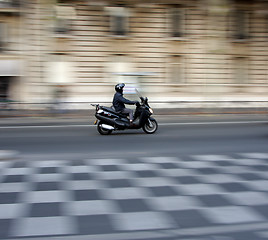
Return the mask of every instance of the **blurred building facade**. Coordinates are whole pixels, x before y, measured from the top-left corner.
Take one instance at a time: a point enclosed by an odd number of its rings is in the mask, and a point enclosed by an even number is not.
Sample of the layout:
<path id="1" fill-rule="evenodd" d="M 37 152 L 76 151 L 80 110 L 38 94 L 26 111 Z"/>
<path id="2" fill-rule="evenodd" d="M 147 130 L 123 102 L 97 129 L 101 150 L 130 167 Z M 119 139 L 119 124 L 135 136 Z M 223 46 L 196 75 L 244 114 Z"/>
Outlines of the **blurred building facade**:
<path id="1" fill-rule="evenodd" d="M 123 81 L 132 86 L 136 86 L 153 100 L 186 100 L 197 99 L 217 100 L 221 99 L 244 100 L 268 100 L 268 0 L 262 0 L 128 0 L 0 0 L 0 97 L 25 102 L 48 102 L 54 99 L 56 94 L 61 92 L 66 101 L 74 102 L 111 101 L 115 83 Z"/>

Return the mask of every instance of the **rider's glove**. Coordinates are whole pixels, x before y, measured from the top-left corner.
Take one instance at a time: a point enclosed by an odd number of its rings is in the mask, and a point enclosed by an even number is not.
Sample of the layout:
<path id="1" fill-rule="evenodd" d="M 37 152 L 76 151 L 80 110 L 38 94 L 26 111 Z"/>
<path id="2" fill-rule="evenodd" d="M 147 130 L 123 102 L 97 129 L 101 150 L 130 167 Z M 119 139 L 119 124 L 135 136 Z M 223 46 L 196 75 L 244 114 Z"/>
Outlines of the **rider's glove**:
<path id="1" fill-rule="evenodd" d="M 139 106 L 140 105 L 139 101 L 135 101 L 136 106 Z"/>

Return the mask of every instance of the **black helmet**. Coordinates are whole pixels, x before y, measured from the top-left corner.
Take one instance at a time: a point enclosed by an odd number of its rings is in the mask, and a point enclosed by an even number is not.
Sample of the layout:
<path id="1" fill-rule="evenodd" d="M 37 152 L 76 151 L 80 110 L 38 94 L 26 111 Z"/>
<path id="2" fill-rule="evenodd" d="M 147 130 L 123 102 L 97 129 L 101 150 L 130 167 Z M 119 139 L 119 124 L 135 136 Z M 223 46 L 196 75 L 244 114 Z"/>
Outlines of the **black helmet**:
<path id="1" fill-rule="evenodd" d="M 120 83 L 115 86 L 115 90 L 120 93 L 124 92 L 123 91 L 124 86 L 125 88 L 125 84 L 124 83 Z"/>

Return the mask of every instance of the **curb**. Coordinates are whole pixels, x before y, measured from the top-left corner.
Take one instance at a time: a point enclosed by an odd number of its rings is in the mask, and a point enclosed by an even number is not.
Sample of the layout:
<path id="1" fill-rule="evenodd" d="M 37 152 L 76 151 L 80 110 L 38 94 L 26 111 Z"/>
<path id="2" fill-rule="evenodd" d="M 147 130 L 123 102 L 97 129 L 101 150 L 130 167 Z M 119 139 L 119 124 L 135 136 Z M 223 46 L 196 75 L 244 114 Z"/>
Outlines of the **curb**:
<path id="1" fill-rule="evenodd" d="M 266 107 L 226 107 L 218 107 L 220 108 L 212 107 L 206 107 L 198 108 L 194 107 L 188 108 L 183 107 L 179 108 L 153 108 L 155 115 L 189 115 L 212 114 L 268 114 L 268 108 Z M 87 110 L 76 110 L 68 111 L 64 113 L 56 113 L 52 114 L 46 111 L 36 111 L 32 110 L 32 111 L 28 110 L 22 111 L 23 110 L 5 111 L 0 111 L 0 119 L 10 118 L 14 118 L 41 117 L 47 117 L 54 118 L 61 117 L 65 118 L 84 117 L 95 116 L 95 109 L 89 109 Z"/>

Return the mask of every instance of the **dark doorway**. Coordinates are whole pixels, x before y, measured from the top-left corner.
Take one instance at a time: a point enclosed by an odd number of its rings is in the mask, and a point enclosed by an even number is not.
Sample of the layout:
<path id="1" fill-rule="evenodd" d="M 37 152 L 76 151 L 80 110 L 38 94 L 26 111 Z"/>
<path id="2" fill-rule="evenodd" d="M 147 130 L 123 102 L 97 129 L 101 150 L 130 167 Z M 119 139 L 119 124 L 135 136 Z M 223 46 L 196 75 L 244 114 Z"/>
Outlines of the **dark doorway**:
<path id="1" fill-rule="evenodd" d="M 4 76 L 0 76 L 0 109 L 9 109 L 10 107 L 9 90 L 11 82 L 11 77 Z"/>
<path id="2" fill-rule="evenodd" d="M 9 96 L 9 91 L 10 81 L 10 77 L 2 76 L 0 78 L 0 99 L 3 100 L 8 100 Z"/>

